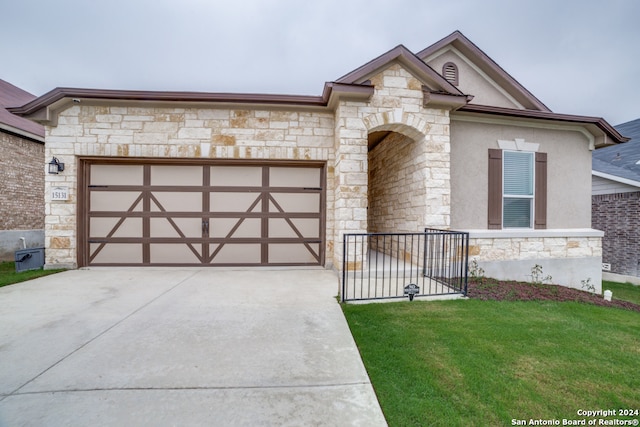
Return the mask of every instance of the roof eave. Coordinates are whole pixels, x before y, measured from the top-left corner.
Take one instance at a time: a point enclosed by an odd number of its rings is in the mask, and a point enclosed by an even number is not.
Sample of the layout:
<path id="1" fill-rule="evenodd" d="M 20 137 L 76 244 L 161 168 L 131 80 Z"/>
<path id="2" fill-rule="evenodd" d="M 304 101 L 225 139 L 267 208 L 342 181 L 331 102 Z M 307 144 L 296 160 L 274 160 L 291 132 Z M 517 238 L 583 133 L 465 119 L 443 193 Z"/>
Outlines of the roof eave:
<path id="1" fill-rule="evenodd" d="M 454 95 L 443 93 L 430 91 L 427 87 L 423 87 L 423 107 L 428 108 L 436 108 L 452 110 L 454 111 L 459 109 L 468 103 L 473 97 L 469 95 Z"/>
<path id="2" fill-rule="evenodd" d="M 228 107 L 233 105 L 272 108 L 296 108 L 318 110 L 327 110 L 335 108 L 338 99 L 346 98 L 353 99 L 368 99 L 373 93 L 373 87 L 366 84 L 361 85 L 338 83 L 326 83 L 322 96 L 255 94 L 214 93 L 202 92 L 170 92 L 148 91 L 111 90 L 72 88 L 57 88 L 38 98 L 20 107 L 8 108 L 10 112 L 42 124 L 56 126 L 58 113 L 72 104 L 97 105 L 115 104 L 124 105 L 183 106 L 189 107 L 216 106 L 224 105 Z"/>
<path id="3" fill-rule="evenodd" d="M 621 135 L 615 128 L 602 118 L 596 117 L 572 115 L 533 110 L 525 110 L 488 106 L 473 104 L 468 104 L 462 107 L 457 111 L 464 112 L 517 117 L 538 120 L 546 120 L 580 124 L 586 126 L 593 126 L 598 129 L 605 135 L 613 141 L 610 143 L 605 139 L 603 143 L 596 145 L 599 147 L 627 142 L 630 139 Z"/>
<path id="4" fill-rule="evenodd" d="M 592 169 L 592 175 L 602 178 L 614 181 L 620 183 L 640 188 L 640 181 L 633 180 L 602 172 Z"/>
<path id="5" fill-rule="evenodd" d="M 44 136 L 29 132 L 19 128 L 5 124 L 6 123 L 0 123 L 0 130 L 34 141 L 41 143 L 45 142 Z"/>

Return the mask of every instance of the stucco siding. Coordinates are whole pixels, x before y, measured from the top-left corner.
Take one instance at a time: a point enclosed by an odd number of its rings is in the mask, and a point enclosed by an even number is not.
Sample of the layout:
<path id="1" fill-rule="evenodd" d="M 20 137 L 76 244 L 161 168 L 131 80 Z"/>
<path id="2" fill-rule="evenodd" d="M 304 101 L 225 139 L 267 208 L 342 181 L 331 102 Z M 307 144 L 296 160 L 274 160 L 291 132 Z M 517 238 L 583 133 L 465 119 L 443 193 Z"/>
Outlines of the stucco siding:
<path id="1" fill-rule="evenodd" d="M 449 50 L 435 57 L 426 63 L 439 73 L 442 73 L 443 65 L 448 62 L 452 62 L 457 66 L 459 79 L 458 89 L 463 93 L 468 94 L 473 94 L 473 99 L 469 102 L 473 104 L 485 105 L 508 108 L 523 108 L 516 101 L 501 91 L 495 83 L 493 83 L 489 77 L 483 74 L 476 68 L 470 65 L 470 61 L 465 60 L 464 56 L 453 50 Z"/>
<path id="2" fill-rule="evenodd" d="M 487 178 L 488 170 L 487 153 L 490 148 L 498 148 L 498 140 L 513 141 L 518 138 L 539 145 L 538 151 L 548 153 L 547 178 L 547 229 L 590 228 L 591 153 L 588 148 L 588 140 L 583 134 L 574 130 L 550 130 L 537 127 L 474 122 L 457 119 L 454 113 L 452 118 L 451 133 L 451 147 L 452 229 L 487 229 L 487 213 L 488 189 Z"/>

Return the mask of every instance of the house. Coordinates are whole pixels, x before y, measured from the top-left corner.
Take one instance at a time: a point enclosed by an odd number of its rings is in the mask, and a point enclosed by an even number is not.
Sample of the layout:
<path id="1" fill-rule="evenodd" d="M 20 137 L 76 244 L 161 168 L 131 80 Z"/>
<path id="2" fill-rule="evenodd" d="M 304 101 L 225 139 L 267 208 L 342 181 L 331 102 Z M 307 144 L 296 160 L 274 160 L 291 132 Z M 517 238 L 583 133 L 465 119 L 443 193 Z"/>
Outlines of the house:
<path id="1" fill-rule="evenodd" d="M 346 233 L 387 232 L 418 232 L 427 227 L 470 231 L 470 256 L 478 261 L 488 276 L 525 280 L 536 263 L 558 283 L 576 287 L 588 278 L 600 288 L 602 232 L 591 229 L 590 188 L 591 152 L 596 148 L 623 142 L 624 138 L 603 119 L 554 113 L 458 31 L 416 54 L 400 45 L 325 86 L 320 96 L 134 91 L 57 88 L 11 111 L 46 126 L 46 158 L 57 158 L 67 166 L 63 172 L 46 175 L 46 267 L 189 265 L 249 266 L 310 265 L 342 269 L 342 236 Z"/>
<path id="2" fill-rule="evenodd" d="M 593 155 L 592 186 L 592 219 L 593 227 L 604 231 L 603 246 L 603 261 L 605 269 L 615 275 L 634 276 L 635 280 L 631 278 L 612 277 L 613 280 L 628 280 L 637 282 L 640 275 L 640 118 L 615 127 L 619 132 L 631 138 L 630 142 L 620 145 L 608 147 L 595 151 Z"/>
<path id="3" fill-rule="evenodd" d="M 10 113 L 6 108 L 23 105 L 37 97 L 5 81 L 0 79 L 0 149 L 3 159 L 3 166 L 0 171 L 0 261 L 13 260 L 15 251 L 27 247 L 43 247 L 44 243 L 44 127 L 37 123 Z"/>

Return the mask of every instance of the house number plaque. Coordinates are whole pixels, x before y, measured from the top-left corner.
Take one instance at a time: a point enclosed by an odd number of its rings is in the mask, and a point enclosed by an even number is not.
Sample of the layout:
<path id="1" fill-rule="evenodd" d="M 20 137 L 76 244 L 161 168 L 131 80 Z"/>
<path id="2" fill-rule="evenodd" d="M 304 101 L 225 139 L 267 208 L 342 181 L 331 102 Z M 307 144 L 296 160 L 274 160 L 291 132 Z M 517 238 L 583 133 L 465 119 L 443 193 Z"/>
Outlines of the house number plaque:
<path id="1" fill-rule="evenodd" d="M 51 200 L 54 201 L 58 200 L 59 201 L 67 201 L 69 198 L 69 188 L 65 186 L 55 186 L 57 187 L 52 187 L 51 192 Z"/>

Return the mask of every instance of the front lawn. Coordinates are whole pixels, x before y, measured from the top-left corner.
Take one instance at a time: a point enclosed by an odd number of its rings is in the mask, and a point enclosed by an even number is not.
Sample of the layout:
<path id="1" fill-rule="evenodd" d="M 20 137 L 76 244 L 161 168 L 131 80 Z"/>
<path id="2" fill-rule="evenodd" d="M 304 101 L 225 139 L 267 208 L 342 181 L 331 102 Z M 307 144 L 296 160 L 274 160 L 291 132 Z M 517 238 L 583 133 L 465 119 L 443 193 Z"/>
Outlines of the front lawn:
<path id="1" fill-rule="evenodd" d="M 612 290 L 612 300 L 623 300 L 632 302 L 636 304 L 640 304 L 640 286 L 629 283 L 619 283 L 615 282 L 603 281 L 602 286 L 603 292 L 606 290 Z"/>
<path id="2" fill-rule="evenodd" d="M 551 419 L 586 419 L 576 413 L 580 409 L 639 408 L 640 396 L 640 313 L 632 310 L 597 306 L 581 302 L 543 301 L 505 301 L 469 299 L 465 300 L 355 305 L 343 304 L 343 309 L 388 422 L 390 426 L 492 426 L 513 425 L 511 420 Z"/>
<path id="3" fill-rule="evenodd" d="M 16 273 L 15 268 L 15 262 L 0 262 L 0 287 L 33 279 L 39 277 L 48 275 L 60 272 L 65 270 L 43 270 L 45 269 L 32 270 Z"/>

